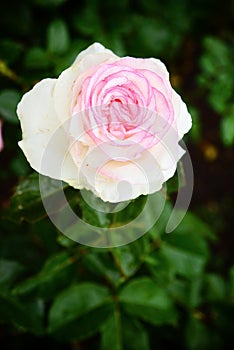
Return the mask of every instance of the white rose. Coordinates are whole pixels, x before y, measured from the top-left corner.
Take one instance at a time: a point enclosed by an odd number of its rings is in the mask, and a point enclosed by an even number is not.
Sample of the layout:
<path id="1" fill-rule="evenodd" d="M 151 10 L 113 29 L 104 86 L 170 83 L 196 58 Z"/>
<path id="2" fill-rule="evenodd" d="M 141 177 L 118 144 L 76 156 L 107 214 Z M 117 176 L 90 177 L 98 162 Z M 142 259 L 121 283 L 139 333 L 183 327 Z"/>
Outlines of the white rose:
<path id="1" fill-rule="evenodd" d="M 18 106 L 17 111 L 21 124 L 23 136 L 19 144 L 31 166 L 38 172 L 56 179 L 63 180 L 75 188 L 79 189 L 86 188 L 105 201 L 116 202 L 127 200 L 158 191 L 162 186 L 175 172 L 178 161 L 185 152 L 177 143 L 191 127 L 191 118 L 186 106 L 177 93 L 173 90 L 169 81 L 169 75 L 165 66 L 161 61 L 153 58 L 145 59 L 126 57 L 120 58 L 97 42 L 79 54 L 72 66 L 62 72 L 58 79 L 45 79 L 35 85 L 33 89 L 24 95 Z"/>

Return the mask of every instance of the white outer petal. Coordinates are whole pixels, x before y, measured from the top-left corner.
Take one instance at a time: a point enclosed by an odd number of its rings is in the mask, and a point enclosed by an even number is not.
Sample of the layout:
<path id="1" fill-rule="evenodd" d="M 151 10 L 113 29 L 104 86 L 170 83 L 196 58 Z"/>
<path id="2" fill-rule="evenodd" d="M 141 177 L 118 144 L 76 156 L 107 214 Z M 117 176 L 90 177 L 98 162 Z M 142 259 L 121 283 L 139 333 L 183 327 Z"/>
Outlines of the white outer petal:
<path id="1" fill-rule="evenodd" d="M 176 140 L 170 139 L 170 133 L 168 133 L 167 137 L 166 137 L 159 143 L 154 146 L 149 150 L 157 162 L 162 172 L 163 176 L 163 182 L 165 182 L 174 175 L 175 171 L 176 171 L 177 163 L 184 154 L 185 153 L 184 149 L 180 146 Z"/>
<path id="2" fill-rule="evenodd" d="M 88 55 L 94 55 L 98 53 L 105 53 L 116 56 L 111 50 L 107 49 L 101 44 L 97 42 L 95 42 L 86 49 L 80 52 L 76 58 L 73 64 L 73 65 L 77 63 Z"/>
<path id="3" fill-rule="evenodd" d="M 59 128 L 61 123 L 57 117 L 54 107 L 53 94 L 56 79 L 45 79 L 34 86 L 34 88 L 24 95 L 17 108 L 17 113 L 19 117 L 23 134 L 23 140 L 19 142 L 19 144 L 32 168 L 40 173 L 57 179 L 61 179 L 68 182 L 77 177 L 77 169 L 70 155 L 66 154 L 68 147 L 68 141 L 63 127 Z M 63 170 L 61 173 L 61 165 Z"/>
<path id="4" fill-rule="evenodd" d="M 148 59 L 152 64 L 151 70 L 152 68 L 152 70 L 157 72 L 160 71 L 168 78 L 169 78 L 169 73 L 165 65 L 161 60 L 154 58 L 150 58 Z"/>
<path id="5" fill-rule="evenodd" d="M 23 138 L 26 138 L 35 135 L 54 130 L 61 124 L 55 113 L 53 103 L 53 95 L 56 79 L 52 79 L 48 78 L 41 81 L 34 86 L 33 89 L 26 93 L 22 98 L 17 107 L 17 113 L 20 120 L 23 134 Z"/>
<path id="6" fill-rule="evenodd" d="M 159 165 L 150 152 L 145 151 L 140 158 L 130 161 L 123 162 L 119 161 L 109 160 L 110 158 L 100 151 L 100 153 L 96 152 L 90 152 L 90 156 L 85 157 L 82 165 L 81 166 L 81 171 L 84 180 L 83 184 L 85 188 L 92 191 L 104 201 L 117 202 L 136 198 L 137 197 L 142 194 L 148 194 L 160 190 L 164 181 L 164 177 Z"/>
<path id="7" fill-rule="evenodd" d="M 175 113 L 175 121 L 177 126 L 177 130 L 179 138 L 180 139 L 182 138 L 184 134 L 188 132 L 192 126 L 192 121 L 191 116 L 189 113 L 186 105 L 181 98 L 180 95 L 173 90 L 172 99 L 172 101 Z"/>

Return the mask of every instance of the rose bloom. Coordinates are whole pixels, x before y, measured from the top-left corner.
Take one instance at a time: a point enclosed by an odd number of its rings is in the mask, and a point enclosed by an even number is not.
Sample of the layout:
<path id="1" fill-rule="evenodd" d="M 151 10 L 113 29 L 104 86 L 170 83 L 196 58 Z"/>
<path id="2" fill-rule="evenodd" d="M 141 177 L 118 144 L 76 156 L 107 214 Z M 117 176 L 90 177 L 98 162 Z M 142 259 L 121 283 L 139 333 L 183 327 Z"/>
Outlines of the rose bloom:
<path id="1" fill-rule="evenodd" d="M 2 122 L 0 119 L 0 151 L 2 151 L 4 144 L 3 145 L 2 131 Z"/>
<path id="2" fill-rule="evenodd" d="M 95 43 L 79 54 L 72 66 L 62 72 L 58 79 L 45 79 L 35 85 L 33 89 L 24 95 L 18 106 L 17 111 L 21 124 L 23 136 L 19 144 L 32 167 L 41 174 L 65 181 L 76 189 L 89 189 L 104 201 L 117 202 L 136 198 L 142 194 L 146 195 L 160 190 L 164 182 L 173 176 L 176 170 L 177 163 L 184 153 L 178 142 L 191 127 L 191 118 L 186 106 L 179 95 L 172 89 L 169 79 L 169 74 L 165 66 L 160 60 L 152 58 L 147 59 L 127 57 L 120 58 L 99 43 Z"/>

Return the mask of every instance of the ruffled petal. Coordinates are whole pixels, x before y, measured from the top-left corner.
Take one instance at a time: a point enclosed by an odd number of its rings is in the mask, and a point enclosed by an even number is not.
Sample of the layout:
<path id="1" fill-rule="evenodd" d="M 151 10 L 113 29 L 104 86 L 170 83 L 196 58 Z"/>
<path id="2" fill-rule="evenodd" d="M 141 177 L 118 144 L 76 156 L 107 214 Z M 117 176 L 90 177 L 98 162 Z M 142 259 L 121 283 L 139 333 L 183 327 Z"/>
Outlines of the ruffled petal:
<path id="1" fill-rule="evenodd" d="M 62 72 L 57 81 L 54 94 L 55 108 L 59 119 L 63 122 L 71 117 L 71 110 L 72 96 L 74 95 L 78 96 L 80 89 L 85 78 L 92 73 L 91 69 L 104 62 L 116 60 L 118 57 L 113 52 L 109 50 L 104 48 L 101 44 L 95 43 L 85 50 L 80 53 L 71 67 Z M 76 81 L 75 92 L 73 89 Z M 79 79 L 78 84 L 77 81 L 78 77 Z"/>
<path id="2" fill-rule="evenodd" d="M 178 143 L 178 132 L 171 127 L 166 134 L 160 141 L 159 143 L 152 147 L 149 151 L 152 155 L 152 156 L 158 164 L 161 171 L 163 175 L 163 182 L 165 182 L 174 175 L 175 171 L 176 171 L 177 163 L 181 158 L 184 155 L 185 151 Z"/>

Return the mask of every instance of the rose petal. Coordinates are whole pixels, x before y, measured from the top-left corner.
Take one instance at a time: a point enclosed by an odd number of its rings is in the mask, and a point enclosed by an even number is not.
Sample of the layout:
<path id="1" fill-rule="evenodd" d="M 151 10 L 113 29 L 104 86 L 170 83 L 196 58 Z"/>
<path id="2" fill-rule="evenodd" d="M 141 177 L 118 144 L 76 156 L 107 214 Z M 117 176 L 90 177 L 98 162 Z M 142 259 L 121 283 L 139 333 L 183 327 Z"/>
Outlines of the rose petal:
<path id="1" fill-rule="evenodd" d="M 77 170 L 71 157 L 67 152 L 68 151 L 69 143 L 63 126 L 60 127 L 61 122 L 59 120 L 54 109 L 53 94 L 56 79 L 45 79 L 35 85 L 33 89 L 24 95 L 17 108 L 17 112 L 20 120 L 23 133 L 23 140 L 19 144 L 31 166 L 38 172 L 52 177 L 58 179 L 62 179 L 61 172 L 61 165 L 65 170 L 63 172 L 64 180 L 68 182 L 72 179 L 77 177 Z"/>
<path id="2" fill-rule="evenodd" d="M 106 177 L 100 175 L 96 177 L 95 187 L 91 190 L 104 201 L 108 201 L 114 203 L 134 199 L 142 195 L 146 195 L 158 191 L 162 188 L 163 180 L 160 172 L 161 171 L 157 172 L 157 168 L 152 168 L 152 171 L 155 171 L 155 181 L 151 183 L 148 182 L 149 179 L 143 179 L 146 181 L 139 183 L 133 183 L 131 176 L 136 172 L 140 174 L 138 167 L 136 165 L 132 165 L 128 168 L 124 169 L 118 169 L 119 176 L 124 174 L 124 170 L 128 172 L 130 176 L 124 176 L 118 180 Z M 137 176 L 137 178 L 142 180 L 142 173 L 141 176 Z"/>
<path id="3" fill-rule="evenodd" d="M 133 199 L 142 194 L 152 193 L 161 189 L 164 179 L 163 174 L 158 164 L 156 159 L 154 159 L 150 152 L 146 151 L 143 153 L 141 157 L 133 161 L 115 161 L 99 150 L 101 149 L 96 149 L 86 157 L 80 169 L 86 180 L 87 184 L 87 188 L 91 189 L 94 193 L 105 201 L 114 202 Z"/>
<path id="4" fill-rule="evenodd" d="M 174 107 L 175 113 L 175 119 L 176 121 L 179 138 L 180 139 L 182 138 L 184 134 L 188 132 L 192 126 L 192 120 L 191 116 L 188 111 L 186 104 L 184 103 L 179 94 L 178 94 L 173 90 L 172 98 L 172 102 Z"/>
<path id="5" fill-rule="evenodd" d="M 108 61 L 112 61 L 118 58 L 112 51 L 105 49 L 101 44 L 95 45 L 95 44 L 90 47 L 84 51 L 79 54 L 73 65 L 64 71 L 62 73 L 57 80 L 55 88 L 54 97 L 55 108 L 59 119 L 63 122 L 68 119 L 71 115 L 71 110 L 72 96 L 77 96 L 84 80 L 90 72 L 90 69 L 101 63 Z M 77 82 L 78 77 L 79 77 L 79 81 Z M 95 49 L 97 51 L 95 54 Z M 75 81 L 76 85 L 74 87 Z"/>
<path id="6" fill-rule="evenodd" d="M 0 119 L 0 150 L 1 152 L 4 146 L 2 135 L 2 122 Z"/>
<path id="7" fill-rule="evenodd" d="M 113 52 L 110 50 L 105 48 L 102 44 L 95 42 L 86 49 L 80 52 L 76 58 L 73 64 L 73 65 L 77 63 L 88 55 L 95 55 L 99 53 L 106 53 L 115 56 Z"/>
<path id="8" fill-rule="evenodd" d="M 23 133 L 23 138 L 26 138 L 36 134 L 38 134 L 54 130 L 60 125 L 60 122 L 56 115 L 54 108 L 53 99 L 53 93 L 56 79 L 48 79 L 43 80 L 35 85 L 32 90 L 31 90 L 25 94 L 19 103 L 17 107 L 17 113 L 20 120 Z"/>
<path id="9" fill-rule="evenodd" d="M 49 132 L 36 135 L 34 135 L 19 142 L 19 144 L 32 168 L 39 172 L 41 174 L 60 180 L 62 180 L 73 186 L 77 188 L 82 188 L 82 186 L 78 186 L 77 180 L 78 178 L 78 170 L 69 152 L 67 152 L 69 144 L 63 133 L 61 128 L 55 137 L 53 132 Z"/>
<path id="10" fill-rule="evenodd" d="M 152 155 L 157 161 L 162 172 L 164 178 L 163 182 L 165 182 L 174 175 L 175 171 L 176 171 L 177 163 L 183 155 L 185 152 L 183 148 L 176 143 L 170 142 L 170 137 L 168 137 L 168 139 L 163 142 L 162 141 L 150 149 L 150 151 Z"/>

